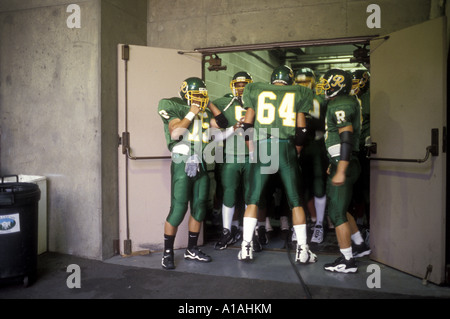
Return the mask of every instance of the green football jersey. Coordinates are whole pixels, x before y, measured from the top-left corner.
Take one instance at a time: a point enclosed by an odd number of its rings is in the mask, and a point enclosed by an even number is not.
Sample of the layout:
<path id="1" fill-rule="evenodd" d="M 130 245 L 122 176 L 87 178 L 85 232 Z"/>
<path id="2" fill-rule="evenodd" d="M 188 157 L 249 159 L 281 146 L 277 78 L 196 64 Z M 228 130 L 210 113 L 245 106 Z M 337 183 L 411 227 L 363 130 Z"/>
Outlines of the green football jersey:
<path id="1" fill-rule="evenodd" d="M 213 104 L 217 106 L 220 111 L 224 114 L 228 121 L 229 126 L 233 126 L 237 122 L 245 115 L 246 110 L 242 107 L 237 98 L 231 97 L 221 97 L 214 101 L 213 100 Z"/>
<path id="2" fill-rule="evenodd" d="M 158 107 L 158 114 L 160 115 L 164 125 L 165 137 L 168 149 L 172 151 L 175 145 L 179 143 L 188 145 L 190 148 L 190 154 L 197 153 L 203 149 L 205 145 L 209 143 L 210 138 L 209 133 L 210 121 L 213 117 L 213 114 L 208 109 L 203 112 L 199 112 L 186 131 L 184 132 L 182 141 L 172 139 L 169 132 L 169 122 L 177 118 L 182 120 L 190 111 L 190 107 L 182 99 L 174 97 L 176 98 L 164 99 L 160 100 Z"/>
<path id="3" fill-rule="evenodd" d="M 244 91 L 243 100 L 245 108 L 252 108 L 255 112 L 255 119 L 254 123 L 255 133 L 255 139 L 265 139 L 269 135 L 277 137 L 280 139 L 291 139 L 295 137 L 297 113 L 308 113 L 312 106 L 313 100 L 313 91 L 303 86 L 292 85 L 281 86 L 258 82 L 247 84 Z"/>
<path id="4" fill-rule="evenodd" d="M 230 127 L 234 125 L 242 118 L 245 116 L 246 111 L 239 102 L 234 96 L 230 97 L 222 97 L 212 102 L 224 115 L 228 121 L 228 126 Z M 243 155 L 248 153 L 248 149 L 246 146 L 244 137 L 240 133 L 236 132 L 225 141 L 224 151 L 226 154 Z"/>
<path id="5" fill-rule="evenodd" d="M 314 118 L 319 119 L 324 122 L 325 120 L 327 101 L 323 95 L 314 95 L 312 107 L 309 112 Z"/>
<path id="6" fill-rule="evenodd" d="M 340 146 L 341 142 L 338 130 L 340 128 L 352 125 L 353 129 L 353 146 L 352 151 L 355 152 L 359 150 L 359 142 L 362 118 L 361 120 L 361 113 L 360 106 L 357 100 L 354 96 L 339 96 L 328 101 L 326 117 L 326 127 L 325 142 L 329 157 L 334 160 L 338 161 L 340 154 Z"/>
<path id="7" fill-rule="evenodd" d="M 313 103 L 308 115 L 307 116 L 307 120 L 312 124 L 308 124 L 308 141 L 323 139 L 324 135 L 325 127 L 325 119 L 326 113 L 327 101 L 323 95 L 318 95 L 314 94 Z"/>

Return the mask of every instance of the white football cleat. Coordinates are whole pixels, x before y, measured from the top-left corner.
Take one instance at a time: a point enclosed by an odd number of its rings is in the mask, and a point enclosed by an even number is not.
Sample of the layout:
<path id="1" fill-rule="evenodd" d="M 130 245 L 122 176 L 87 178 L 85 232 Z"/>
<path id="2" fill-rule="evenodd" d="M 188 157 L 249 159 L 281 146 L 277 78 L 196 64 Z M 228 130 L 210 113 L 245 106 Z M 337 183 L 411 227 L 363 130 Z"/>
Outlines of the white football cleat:
<path id="1" fill-rule="evenodd" d="M 244 260 L 248 261 L 253 260 L 253 243 L 251 240 L 250 242 L 242 241 L 241 248 L 241 249 L 238 255 L 238 259 L 240 260 Z"/>
<path id="2" fill-rule="evenodd" d="M 317 257 L 313 252 L 309 250 L 309 246 L 306 244 L 302 245 L 297 245 L 296 252 L 295 262 L 303 264 L 314 263 L 317 261 Z"/>

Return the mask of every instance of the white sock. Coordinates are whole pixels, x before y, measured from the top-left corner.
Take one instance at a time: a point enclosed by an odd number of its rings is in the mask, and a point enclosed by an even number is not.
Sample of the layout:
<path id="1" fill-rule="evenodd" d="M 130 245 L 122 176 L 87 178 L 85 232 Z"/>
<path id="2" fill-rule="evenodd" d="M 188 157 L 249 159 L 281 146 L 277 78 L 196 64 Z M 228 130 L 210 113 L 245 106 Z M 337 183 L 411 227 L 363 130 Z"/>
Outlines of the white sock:
<path id="1" fill-rule="evenodd" d="M 249 217 L 244 217 L 243 220 L 243 240 L 247 242 L 251 242 L 253 238 L 253 236 L 257 222 L 257 218 Z"/>
<path id="2" fill-rule="evenodd" d="M 289 225 L 287 216 L 281 216 L 280 218 L 281 230 L 287 230 L 289 229 Z"/>
<path id="3" fill-rule="evenodd" d="M 340 250 L 340 251 L 344 256 L 346 260 L 351 260 L 349 259 L 353 258 L 352 249 L 351 245 L 349 248 L 341 249 Z"/>
<path id="4" fill-rule="evenodd" d="M 351 240 L 357 245 L 359 245 L 364 241 L 360 232 L 358 230 L 357 232 L 351 235 Z"/>
<path id="5" fill-rule="evenodd" d="M 224 205 L 222 205 L 222 217 L 223 227 L 229 229 L 230 231 L 232 222 L 235 209 L 235 207 L 228 207 Z"/>
<path id="6" fill-rule="evenodd" d="M 303 245 L 307 243 L 307 237 L 306 228 L 306 224 L 303 224 L 299 225 L 295 225 L 293 226 L 296 236 L 298 245 Z"/>
<path id="7" fill-rule="evenodd" d="M 322 225 L 325 214 L 326 202 L 326 196 L 322 196 L 324 197 L 314 197 L 314 203 L 316 211 L 317 220 L 316 221 L 316 225 Z"/>
<path id="8" fill-rule="evenodd" d="M 266 217 L 266 221 L 265 226 L 267 231 L 273 231 L 273 229 L 271 225 L 270 218 L 268 217 Z"/>

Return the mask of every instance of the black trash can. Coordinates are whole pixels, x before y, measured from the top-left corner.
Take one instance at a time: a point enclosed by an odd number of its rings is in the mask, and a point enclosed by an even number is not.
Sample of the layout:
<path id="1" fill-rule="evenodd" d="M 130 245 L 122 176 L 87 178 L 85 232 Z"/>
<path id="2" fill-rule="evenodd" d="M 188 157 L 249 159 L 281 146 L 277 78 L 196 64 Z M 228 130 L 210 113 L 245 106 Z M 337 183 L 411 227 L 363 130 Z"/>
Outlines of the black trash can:
<path id="1" fill-rule="evenodd" d="M 40 190 L 37 184 L 29 183 L 11 182 L 3 183 L 5 177 L 2 177 L 0 187 L 0 281 L 8 281 L 14 279 L 21 279 L 26 288 L 36 280 L 37 270 L 37 249 L 38 227 L 38 203 L 40 199 Z"/>

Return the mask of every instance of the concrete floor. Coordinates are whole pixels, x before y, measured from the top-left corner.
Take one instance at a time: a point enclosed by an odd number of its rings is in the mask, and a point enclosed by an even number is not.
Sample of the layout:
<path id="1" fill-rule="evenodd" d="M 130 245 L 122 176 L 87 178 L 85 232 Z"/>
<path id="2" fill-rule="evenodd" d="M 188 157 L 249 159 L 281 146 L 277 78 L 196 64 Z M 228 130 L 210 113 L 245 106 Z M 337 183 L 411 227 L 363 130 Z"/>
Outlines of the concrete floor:
<path id="1" fill-rule="evenodd" d="M 317 249 L 318 263 L 309 265 L 297 265 L 291 263 L 293 252 L 288 253 L 280 239 L 273 239 L 262 252 L 256 253 L 254 261 L 250 263 L 237 260 L 238 245 L 222 251 L 214 250 L 214 241 L 209 241 L 201 249 L 213 258 L 213 263 L 204 264 L 183 260 L 184 250 L 177 250 L 175 254 L 176 270 L 166 271 L 161 268 L 161 252 L 155 252 L 134 256 L 116 256 L 104 261 L 91 260 L 74 256 L 54 253 L 45 253 L 38 257 L 38 281 L 25 289 L 19 281 L 3 280 L 0 285 L 0 299 L 165 299 L 181 305 L 188 299 L 216 300 L 245 299 L 273 300 L 278 299 L 390 299 L 429 298 L 450 299 L 450 288 L 438 286 L 431 283 L 424 285 L 420 279 L 375 262 L 366 257 L 358 260 L 359 271 L 355 274 L 344 274 L 330 273 L 323 270 L 323 265 L 334 260 L 339 255 L 331 249 Z M 67 279 L 73 273 L 66 270 L 72 263 L 81 267 L 80 288 L 68 288 Z M 368 288 L 367 281 L 372 272 L 367 272 L 368 266 L 374 264 L 380 267 L 380 288 Z M 334 242 L 333 234 L 329 233 L 323 246 Z"/>

